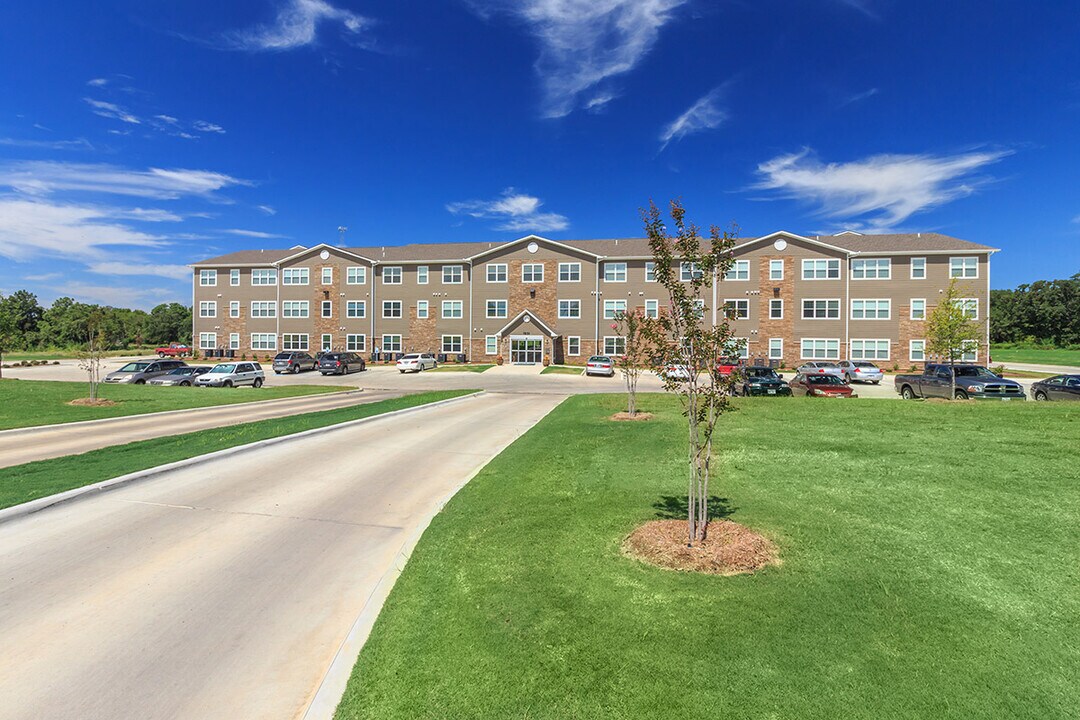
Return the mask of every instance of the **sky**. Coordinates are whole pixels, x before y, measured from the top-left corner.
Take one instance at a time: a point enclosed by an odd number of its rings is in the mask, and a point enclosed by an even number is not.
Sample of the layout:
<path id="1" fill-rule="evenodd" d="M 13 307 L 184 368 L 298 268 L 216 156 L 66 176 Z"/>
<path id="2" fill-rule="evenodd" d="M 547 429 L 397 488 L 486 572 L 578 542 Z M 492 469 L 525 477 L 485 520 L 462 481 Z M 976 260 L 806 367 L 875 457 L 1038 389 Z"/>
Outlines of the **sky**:
<path id="1" fill-rule="evenodd" d="M 1080 273 L 1080 4 L 1072 0 L 932 0 L 94 0 L 38 0 L 0 3 L 0 294 L 26 287 L 47 304 L 57 297 L 148 309 L 161 302 L 191 302 L 190 263 L 236 250 L 316 245 L 377 246 L 421 242 L 504 241 L 534 233 L 557 240 L 643 236 L 639 207 L 679 197 L 699 225 L 736 226 L 742 238 L 784 230 L 797 233 L 935 231 L 1002 249 L 993 263 L 992 288 Z"/>

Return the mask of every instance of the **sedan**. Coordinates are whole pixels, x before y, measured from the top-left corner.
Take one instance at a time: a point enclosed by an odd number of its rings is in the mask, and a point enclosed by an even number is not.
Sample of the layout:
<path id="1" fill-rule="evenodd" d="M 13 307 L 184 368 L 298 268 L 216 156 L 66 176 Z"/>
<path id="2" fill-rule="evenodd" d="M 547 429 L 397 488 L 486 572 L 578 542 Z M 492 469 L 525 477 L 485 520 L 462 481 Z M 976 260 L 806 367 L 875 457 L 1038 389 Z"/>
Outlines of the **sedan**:
<path id="1" fill-rule="evenodd" d="M 195 386 L 204 387 L 225 387 L 229 388 L 242 385 L 251 385 L 255 388 L 261 387 L 265 379 L 265 374 L 258 362 L 231 362 L 217 364 L 207 372 L 194 379 Z"/>
<path id="2" fill-rule="evenodd" d="M 366 370 L 366 363 L 363 358 L 355 353 L 349 352 L 334 352 L 325 354 L 319 361 L 319 370 L 322 375 L 335 374 L 345 375 L 351 372 L 360 372 Z"/>
<path id="3" fill-rule="evenodd" d="M 737 388 L 743 396 L 792 396 L 792 390 L 784 381 L 782 375 L 778 374 L 771 368 L 763 366 L 747 366 L 741 371 L 742 379 L 741 385 Z"/>
<path id="4" fill-rule="evenodd" d="M 396 366 L 400 373 L 411 372 L 420 372 L 426 369 L 432 369 L 437 367 L 437 362 L 434 356 L 429 353 L 409 353 L 404 355 L 397 361 Z"/>
<path id="5" fill-rule="evenodd" d="M 116 371 L 108 374 L 103 381 L 107 383 L 119 383 L 142 384 L 157 376 L 170 372 L 175 369 L 186 366 L 185 362 L 178 360 L 142 360 L 128 363 Z"/>
<path id="6" fill-rule="evenodd" d="M 590 356 L 587 361 L 585 372 L 586 376 L 595 375 L 613 377 L 615 373 L 614 362 L 609 356 Z"/>
<path id="7" fill-rule="evenodd" d="M 808 397 L 828 397 L 851 398 L 857 397 L 850 386 L 837 376 L 829 374 L 805 374 L 800 372 L 793 379 L 790 384 L 791 389 L 794 394 L 800 393 Z"/>
<path id="8" fill-rule="evenodd" d="M 315 371 L 318 366 L 318 361 L 307 352 L 301 352 L 290 351 L 278 353 L 273 359 L 272 368 L 277 375 L 285 372 L 294 373 L 298 373 L 304 370 Z"/>
<path id="9" fill-rule="evenodd" d="M 1031 393 L 1034 400 L 1039 401 L 1076 400 L 1080 400 L 1080 374 L 1060 375 L 1040 380 L 1031 385 Z"/>
<path id="10" fill-rule="evenodd" d="M 855 361 L 843 360 L 838 365 L 842 372 L 843 379 L 849 384 L 855 381 L 866 382 L 870 382 L 874 384 L 879 384 L 884 376 L 884 372 L 872 362 L 862 361 Z"/>
<path id="11" fill-rule="evenodd" d="M 660 374 L 663 379 L 667 379 L 679 381 L 689 381 L 691 378 L 690 368 L 685 364 L 671 363 L 664 366 Z"/>
<path id="12" fill-rule="evenodd" d="M 158 375 L 147 382 L 148 385 L 165 386 L 183 386 L 188 387 L 192 386 L 194 379 L 210 371 L 212 366 L 188 366 L 175 369 L 163 375 Z"/>
<path id="13" fill-rule="evenodd" d="M 830 361 L 812 361 L 805 363 L 796 369 L 796 372 L 803 374 L 822 374 L 833 375 L 837 377 L 843 377 L 843 371 L 838 364 Z"/>

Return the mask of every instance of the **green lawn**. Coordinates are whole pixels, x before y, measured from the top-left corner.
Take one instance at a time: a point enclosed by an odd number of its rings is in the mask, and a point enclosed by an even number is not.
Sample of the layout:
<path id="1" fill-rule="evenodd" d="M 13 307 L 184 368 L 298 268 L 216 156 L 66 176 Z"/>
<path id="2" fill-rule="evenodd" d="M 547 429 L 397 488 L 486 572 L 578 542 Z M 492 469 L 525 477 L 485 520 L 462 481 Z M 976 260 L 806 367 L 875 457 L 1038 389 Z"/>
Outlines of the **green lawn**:
<path id="1" fill-rule="evenodd" d="M 994 364 L 1022 363 L 1071 366 L 1080 366 L 1080 350 L 1050 349 L 1043 349 L 1031 347 L 1016 347 L 1005 345 L 994 345 L 991 350 L 991 356 Z"/>
<path id="2" fill-rule="evenodd" d="M 637 524 L 665 514 L 669 499 L 685 495 L 682 416 L 672 398 L 641 396 L 640 405 L 658 417 L 647 423 L 613 423 L 604 419 L 624 406 L 623 396 L 573 396 L 485 468 L 432 522 L 393 591 L 355 668 L 337 718 L 958 718 L 1074 718 L 1080 693 L 1080 469 L 1076 462 L 1080 408 L 1026 404 L 775 401 L 736 401 L 739 411 L 726 418 L 713 488 L 734 519 L 764 533 L 779 543 L 783 565 L 754 575 L 723 578 L 659 570 L 620 555 L 620 542 Z"/>
<path id="3" fill-rule="evenodd" d="M 540 374 L 566 374 L 581 375 L 584 369 L 583 367 L 551 365 L 543 369 Z"/>
<path id="4" fill-rule="evenodd" d="M 99 396 L 117 402 L 114 406 L 94 407 L 72 406 L 65 404 L 72 400 L 88 397 L 88 384 L 83 382 L 69 382 L 3 379 L 0 383 L 0 430 L 13 428 L 88 420 L 209 406 L 224 405 L 340 391 L 341 386 L 306 385 L 254 388 L 211 388 L 165 387 L 138 385 L 99 385 Z"/>
<path id="5" fill-rule="evenodd" d="M 0 469 L 0 509 L 137 471 L 248 443 L 443 400 L 471 393 L 476 390 L 448 390 L 419 393 L 351 407 L 261 421 L 143 441 L 91 451 L 87 453 L 19 465 Z"/>
<path id="6" fill-rule="evenodd" d="M 468 364 L 445 364 L 435 368 L 428 372 L 466 372 L 481 373 L 495 366 L 491 364 L 478 364 L 474 365 Z"/>

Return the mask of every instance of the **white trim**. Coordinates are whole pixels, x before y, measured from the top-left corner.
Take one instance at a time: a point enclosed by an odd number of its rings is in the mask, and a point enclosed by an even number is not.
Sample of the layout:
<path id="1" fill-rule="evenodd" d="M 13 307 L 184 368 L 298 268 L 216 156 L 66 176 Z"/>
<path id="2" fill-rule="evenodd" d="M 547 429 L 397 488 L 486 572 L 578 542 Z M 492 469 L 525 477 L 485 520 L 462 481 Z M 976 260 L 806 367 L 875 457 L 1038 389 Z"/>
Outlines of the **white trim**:
<path id="1" fill-rule="evenodd" d="M 460 334 L 443 334 L 440 338 L 440 353 L 451 354 L 464 354 L 464 337 Z M 458 348 L 457 350 L 449 349 L 451 350 L 446 349 L 447 343 L 447 338 L 453 339 L 456 338 Z"/>
<path id="2" fill-rule="evenodd" d="M 557 302 L 558 312 L 557 317 L 560 319 L 581 319 L 582 315 L 581 316 L 582 307 L 580 299 L 568 298 L 570 299 L 558 299 Z M 576 308 L 577 314 L 563 314 L 563 303 L 576 304 Z M 575 306 L 570 305 L 568 309 Z"/>
<path id="3" fill-rule="evenodd" d="M 416 265 L 416 285 L 427 285 L 430 281 L 430 265 Z"/>
<path id="4" fill-rule="evenodd" d="M 849 345 L 848 360 L 868 361 L 879 360 L 887 361 L 891 359 L 891 340 L 887 338 L 858 338 L 849 340 Z M 874 343 L 878 344 L 874 349 L 874 357 L 867 357 L 865 343 Z M 861 351 L 862 356 L 856 358 L 854 348 L 855 343 L 862 343 L 863 347 Z M 885 343 L 886 357 L 879 357 L 880 343 Z"/>
<path id="5" fill-rule="evenodd" d="M 892 280 L 891 257 L 885 257 L 854 257 L 849 260 L 849 271 L 851 280 L 856 281 Z M 863 268 L 863 277 L 857 277 L 855 273 L 855 264 L 873 262 L 875 265 L 875 277 L 868 277 L 866 274 L 866 267 Z M 886 263 L 885 268 L 887 274 L 886 278 L 881 276 L 881 262 L 883 259 Z"/>
<path id="6" fill-rule="evenodd" d="M 744 259 L 742 260 L 736 259 L 727 273 L 734 273 L 738 275 L 740 266 L 745 265 L 746 271 L 746 278 L 742 278 L 736 277 L 730 278 L 725 275 L 722 279 L 723 282 L 750 282 L 750 263 L 749 259 Z"/>
<path id="7" fill-rule="evenodd" d="M 925 298 L 911 298 L 909 301 L 909 320 L 916 321 L 924 321 L 926 318 L 926 313 L 927 307 Z M 914 306 L 916 302 L 922 302 L 922 317 L 914 317 Z"/>
<path id="8" fill-rule="evenodd" d="M 546 270 L 544 262 L 523 262 L 521 265 L 521 284 L 543 284 L 546 280 Z M 525 280 L 526 268 L 532 268 L 530 273 L 534 279 Z M 540 267 L 540 278 L 535 280 L 535 267 Z"/>
<path id="9" fill-rule="evenodd" d="M 842 316 L 841 312 L 842 307 L 840 298 L 802 298 L 800 302 L 800 319 L 805 320 L 839 320 Z M 833 317 L 828 316 L 829 309 L 827 304 L 825 310 L 827 316 L 821 317 L 812 316 L 808 317 L 805 313 L 805 302 L 827 302 L 825 303 L 834 302 L 837 304 L 837 315 Z M 817 311 L 815 303 L 815 316 Z"/>
<path id="10" fill-rule="evenodd" d="M 307 333 L 281 333 L 281 349 L 284 351 L 305 352 L 310 350 L 310 335 Z M 298 339 L 302 338 L 302 347 L 286 347 L 286 338 L 292 338 L 294 342 Z"/>
<path id="11" fill-rule="evenodd" d="M 278 314 L 277 302 L 273 300 L 251 300 L 249 308 L 249 319 L 261 318 L 262 319 L 268 319 L 277 318 Z M 256 315 L 256 305 L 260 305 L 260 311 Z M 270 313 L 266 314 L 268 308 Z"/>
<path id="12" fill-rule="evenodd" d="M 602 350 L 602 354 L 606 356 L 617 355 L 624 355 L 626 348 L 626 340 L 625 336 L 603 336 Z M 622 352 L 617 351 L 609 352 L 607 348 L 608 340 L 622 340 Z"/>
<path id="13" fill-rule="evenodd" d="M 350 333 L 346 335 L 346 339 L 345 350 L 348 352 L 367 352 L 366 334 L 362 333 Z M 354 344 L 353 338 L 360 338 L 359 348 L 349 347 L 350 343 Z"/>
<path id="14" fill-rule="evenodd" d="M 552 337 L 558 336 L 558 333 L 541 320 L 536 314 L 529 310 L 523 310 L 499 330 L 497 334 L 500 337 L 506 337 L 506 330 L 522 319 L 524 316 L 529 315 L 533 324 L 534 323 L 548 335 Z"/>
<path id="15" fill-rule="evenodd" d="M 373 265 L 376 262 L 372 259 L 325 243 L 321 243 L 310 248 L 304 249 L 292 255 L 287 256 L 276 261 L 272 261 L 271 264 L 277 266 L 303 256 L 308 253 L 322 249 L 326 249 L 332 253 L 336 253 L 354 258 L 363 260 Z"/>
<path id="16" fill-rule="evenodd" d="M 366 317 L 366 300 L 346 300 L 346 319 L 362 319 Z M 360 309 L 360 314 L 353 314 L 354 307 Z"/>
<path id="17" fill-rule="evenodd" d="M 768 278 L 770 282 L 784 281 L 785 269 L 785 264 L 783 258 L 777 259 L 769 259 L 769 274 Z M 774 264 L 779 264 L 780 276 L 778 277 L 773 277 L 773 272 Z"/>
<path id="18" fill-rule="evenodd" d="M 276 351 L 278 346 L 278 338 L 277 333 L 249 333 L 249 349 L 253 350 L 268 351 Z M 270 347 L 257 347 L 255 343 L 255 337 L 268 338 L 270 343 Z"/>
<path id="19" fill-rule="evenodd" d="M 768 320 L 784 319 L 784 300 L 781 298 L 769 298 L 768 313 Z M 773 303 L 779 303 L 780 313 L 778 316 L 774 316 L 772 311 L 773 309 Z"/>
<path id="20" fill-rule="evenodd" d="M 750 302 L 749 298 L 724 298 L 723 305 L 724 313 L 728 320 L 750 320 Z M 727 308 L 729 303 L 733 303 L 735 308 L 735 317 L 727 317 Z M 741 317 L 739 315 L 739 303 L 745 304 L 745 316 Z"/>
<path id="21" fill-rule="evenodd" d="M 297 267 L 281 268 L 279 273 L 280 277 L 280 285 L 285 286 L 309 286 L 311 283 L 311 268 L 307 266 Z M 294 276 L 304 281 L 287 282 L 286 277 Z"/>
<path id="22" fill-rule="evenodd" d="M 581 336 L 567 336 L 567 357 L 577 357 L 581 356 Z M 574 340 L 576 342 L 577 348 L 577 352 L 571 352 L 571 346 Z"/>
<path id="23" fill-rule="evenodd" d="M 382 300 L 382 308 L 381 317 L 384 319 L 399 319 L 403 318 L 403 301 L 399 300 Z M 398 314 L 396 315 L 387 315 L 386 313 L 388 304 L 392 307 L 396 303 Z"/>
<path id="24" fill-rule="evenodd" d="M 448 319 L 446 320 L 460 319 L 464 319 L 464 302 L 461 300 L 443 300 L 441 303 L 440 319 Z M 456 306 L 458 314 L 447 315 L 448 306 L 452 313 Z"/>
<path id="25" fill-rule="evenodd" d="M 605 260 L 601 265 L 601 274 L 602 278 L 605 283 L 625 283 L 628 281 L 629 269 L 629 263 L 621 260 L 611 261 Z M 613 268 L 615 277 L 614 279 L 608 279 L 608 270 L 609 266 Z M 620 265 L 622 269 L 622 279 L 618 279 L 618 274 L 617 269 Z"/>
<path id="26" fill-rule="evenodd" d="M 489 254 L 502 251 L 517 244 L 530 241 L 537 241 L 547 243 L 556 247 L 573 252 L 584 254 L 598 259 L 604 257 L 600 255 L 539 236 L 535 235 L 529 235 L 524 237 L 501 244 L 479 253 L 463 258 L 471 261 Z"/>
<path id="27" fill-rule="evenodd" d="M 927 279 L 928 269 L 928 265 L 925 257 L 917 256 L 911 256 L 909 264 L 909 280 L 923 280 Z M 915 260 L 922 260 L 922 277 L 917 277 L 914 275 L 915 265 Z"/>
<path id="28" fill-rule="evenodd" d="M 485 335 L 485 355 L 493 356 L 498 354 L 498 335 Z"/>
<path id="29" fill-rule="evenodd" d="M 430 319 L 430 314 L 429 301 L 425 300 L 417 300 L 417 319 Z M 423 313 L 421 316 L 421 308 Z"/>
<path id="30" fill-rule="evenodd" d="M 961 298 L 956 298 L 956 304 L 965 309 L 965 316 L 967 316 L 969 320 L 976 321 L 980 320 L 979 309 L 979 298 L 975 297 L 965 297 Z M 968 316 L 966 312 L 966 307 L 972 303 L 974 303 L 974 315 Z"/>
<path id="31" fill-rule="evenodd" d="M 575 262 L 559 262 L 558 265 L 557 282 L 566 283 L 577 283 L 581 282 L 582 274 L 582 264 L 579 260 Z M 576 267 L 577 276 L 578 276 L 577 280 L 563 280 L 562 277 L 564 266 Z"/>
<path id="32" fill-rule="evenodd" d="M 487 299 L 485 302 L 485 318 L 490 319 L 504 319 L 508 317 L 508 300 L 504 299 Z M 492 314 L 491 309 L 491 303 L 502 303 L 502 314 Z"/>
<path id="33" fill-rule="evenodd" d="M 509 271 L 509 267 L 508 263 L 484 263 L 485 272 L 484 275 L 486 283 L 491 284 L 504 284 L 508 283 Z M 491 270 L 501 268 L 504 279 L 500 280 L 499 279 L 491 280 Z"/>
<path id="34" fill-rule="evenodd" d="M 826 243 L 816 239 L 799 235 L 781 230 L 769 234 L 734 246 L 731 251 L 734 252 L 759 242 L 769 241 L 779 237 L 796 240 L 822 247 L 842 253 L 846 256 L 853 254 L 851 250 Z"/>
<path id="35" fill-rule="evenodd" d="M 851 298 L 849 302 L 850 310 L 850 319 L 862 321 L 865 320 L 891 320 L 892 316 L 892 312 L 891 298 Z M 854 314 L 854 304 L 858 302 L 864 303 L 863 309 L 863 317 L 856 317 Z M 867 309 L 865 303 L 876 303 L 874 311 L 875 317 L 866 317 Z M 886 303 L 888 310 L 886 317 L 880 317 L 880 303 Z"/>
<path id="36" fill-rule="evenodd" d="M 803 258 L 800 268 L 800 281 L 817 281 L 840 280 L 842 277 L 843 266 L 838 258 Z M 817 277 L 806 277 L 806 271 L 807 263 L 817 263 L 822 262 L 826 263 L 826 277 L 819 278 Z M 828 277 L 830 263 L 836 263 L 837 273 L 837 277 Z M 816 268 L 812 274 L 816 275 Z"/>
<path id="37" fill-rule="evenodd" d="M 926 339 L 910 339 L 909 341 L 908 356 L 909 362 L 926 362 Z M 919 359 L 913 358 L 913 351 L 914 343 L 921 343 L 922 346 L 920 351 L 923 356 Z"/>
<path id="38" fill-rule="evenodd" d="M 968 255 L 951 255 L 949 258 L 949 263 L 947 279 L 972 280 L 979 279 L 979 258 Z M 975 260 L 975 275 L 965 275 L 954 276 L 952 266 L 954 260 Z M 966 267 L 962 268 L 966 270 Z"/>
<path id="39" fill-rule="evenodd" d="M 828 361 L 840 359 L 840 338 L 800 338 L 800 359 L 807 360 Z M 825 357 L 820 357 L 813 354 L 807 356 L 806 349 L 806 343 L 825 343 Z M 836 357 L 828 357 L 829 349 L 827 344 L 831 342 L 836 342 Z"/>
<path id="40" fill-rule="evenodd" d="M 768 338 L 767 353 L 768 360 L 783 360 L 784 356 L 784 338 L 780 337 L 781 338 Z M 779 355 L 773 356 L 773 342 L 779 342 Z"/>
<path id="41" fill-rule="evenodd" d="M 456 285 L 464 283 L 464 265 L 458 264 L 443 264 L 441 270 L 442 284 Z M 447 270 L 452 270 L 456 268 L 458 272 L 459 279 L 455 280 L 447 280 Z"/>
<path id="42" fill-rule="evenodd" d="M 379 276 L 379 280 L 384 285 L 403 285 L 404 274 L 402 265 L 384 265 L 380 267 Z M 397 270 L 397 281 L 393 282 L 386 281 L 386 272 Z"/>
<path id="43" fill-rule="evenodd" d="M 659 315 L 659 299 L 646 299 L 644 307 L 645 307 L 645 317 L 650 318 L 657 318 Z M 650 302 L 654 307 L 653 314 L 650 315 Z"/>
<path id="44" fill-rule="evenodd" d="M 620 312 L 626 313 L 628 308 L 628 303 L 626 299 L 605 299 L 603 301 L 601 317 L 605 320 L 611 320 L 615 319 L 615 315 Z M 610 303 L 614 304 L 615 308 L 610 316 L 608 314 L 608 304 Z M 618 302 L 622 304 L 621 311 L 618 307 Z"/>
<path id="45" fill-rule="evenodd" d="M 368 266 L 360 265 L 350 265 L 346 267 L 346 273 L 345 284 L 350 286 L 365 285 L 367 284 L 368 271 Z M 359 269 L 363 272 L 361 278 L 358 282 L 354 282 L 349 279 L 351 271 Z"/>

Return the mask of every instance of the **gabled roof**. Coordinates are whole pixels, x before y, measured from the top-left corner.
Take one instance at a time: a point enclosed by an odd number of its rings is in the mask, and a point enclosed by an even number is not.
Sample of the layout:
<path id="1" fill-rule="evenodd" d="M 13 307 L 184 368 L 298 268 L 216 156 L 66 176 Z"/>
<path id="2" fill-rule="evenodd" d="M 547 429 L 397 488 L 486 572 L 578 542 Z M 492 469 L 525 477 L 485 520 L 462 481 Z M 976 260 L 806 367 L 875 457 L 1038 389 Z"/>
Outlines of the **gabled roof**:
<path id="1" fill-rule="evenodd" d="M 371 263 L 372 259 L 346 249 L 332 246 L 325 243 L 321 243 L 310 248 L 305 248 L 301 246 L 290 247 L 290 251 L 300 247 L 299 251 L 278 260 L 277 263 L 284 263 L 314 251 L 326 250 L 330 252 L 345 255 Z"/>
<path id="2" fill-rule="evenodd" d="M 575 245 L 567 244 L 545 238 L 535 235 L 529 235 L 518 239 L 507 242 L 475 254 L 469 257 L 470 261 L 485 255 L 504 250 L 519 244 L 526 242 L 541 242 L 561 248 L 572 250 L 586 254 L 591 255 L 596 258 L 602 257 L 601 256 L 589 250 L 584 249 Z"/>
<path id="3" fill-rule="evenodd" d="M 531 310 L 524 310 L 512 319 L 495 334 L 502 337 L 507 330 L 518 322 L 525 316 L 530 316 L 530 320 L 550 336 L 556 336 L 560 334 L 551 328 L 539 318 Z"/>
<path id="4" fill-rule="evenodd" d="M 835 251 L 845 253 L 850 251 L 843 247 L 825 242 L 818 238 L 812 238 L 785 231 L 778 231 L 767 235 L 752 239 L 746 241 L 735 245 L 733 252 L 760 242 L 775 241 L 776 239 L 789 238 Z"/>

